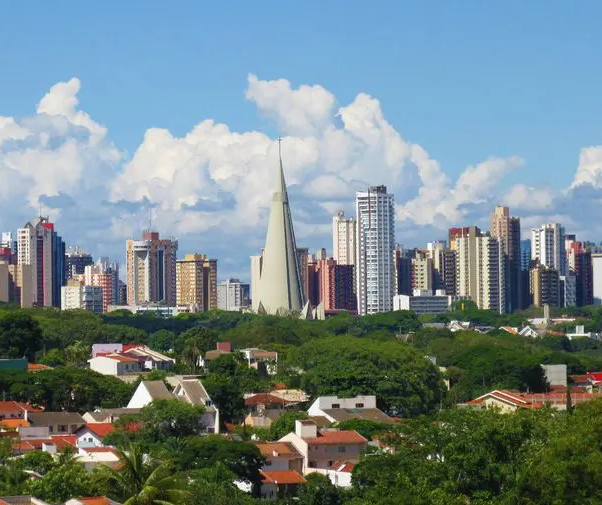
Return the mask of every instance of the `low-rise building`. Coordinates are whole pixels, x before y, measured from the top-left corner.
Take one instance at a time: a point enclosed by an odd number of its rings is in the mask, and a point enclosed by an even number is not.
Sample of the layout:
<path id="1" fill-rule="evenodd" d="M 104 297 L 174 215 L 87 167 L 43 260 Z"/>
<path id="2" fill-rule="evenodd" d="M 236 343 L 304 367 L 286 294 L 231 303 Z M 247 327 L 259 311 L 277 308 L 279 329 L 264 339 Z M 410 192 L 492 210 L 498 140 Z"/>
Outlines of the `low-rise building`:
<path id="1" fill-rule="evenodd" d="M 103 441 L 104 437 L 115 431 L 115 426 L 110 423 L 88 423 L 76 432 L 76 444 L 78 448 L 102 447 L 105 445 Z"/>
<path id="2" fill-rule="evenodd" d="M 127 415 L 136 416 L 140 414 L 141 410 L 140 408 L 109 408 L 105 409 L 97 409 L 93 411 L 86 412 L 82 417 L 88 424 L 93 423 L 113 423 L 122 417 Z"/>
<path id="3" fill-rule="evenodd" d="M 262 498 L 268 500 L 273 500 L 296 496 L 298 490 L 298 486 L 306 482 L 302 476 L 303 468 L 303 457 L 296 449 L 293 444 L 282 442 L 257 442 L 256 445 L 266 461 L 261 469 L 262 480 L 262 484 L 260 493 Z"/>
<path id="4" fill-rule="evenodd" d="M 441 314 L 447 312 L 451 309 L 453 303 L 460 299 L 458 296 L 446 295 L 444 290 L 437 290 L 434 295 L 430 290 L 415 289 L 412 296 L 402 294 L 393 296 L 393 310 L 410 310 L 414 312 L 418 315 L 433 314 Z"/>
<path id="5" fill-rule="evenodd" d="M 248 367 L 256 369 L 261 373 L 269 375 L 275 375 L 277 371 L 278 352 L 268 351 L 257 348 L 247 348 L 238 351 L 242 353 L 247 361 Z"/>
<path id="6" fill-rule="evenodd" d="M 28 412 L 26 418 L 29 423 L 31 428 L 48 428 L 49 435 L 71 435 L 76 433 L 80 428 L 86 424 L 82 416 L 77 413 L 73 412 Z"/>
<path id="7" fill-rule="evenodd" d="M 173 367 L 176 360 L 151 349 L 148 346 L 142 345 L 113 343 L 111 344 L 94 344 L 92 347 L 92 358 L 88 360 L 91 369 L 104 375 L 116 375 L 116 376 L 140 373 L 152 370 L 164 370 Z"/>
<path id="8" fill-rule="evenodd" d="M 565 334 L 569 340 L 576 338 L 587 338 L 595 340 L 602 340 L 602 334 L 598 332 L 589 332 L 585 331 L 584 325 L 577 325 L 574 332 Z"/>
<path id="9" fill-rule="evenodd" d="M 337 423 L 356 419 L 361 420 L 368 420 L 388 424 L 393 424 L 394 420 L 386 414 L 376 407 L 376 397 L 372 395 L 365 395 L 351 398 L 340 398 L 336 396 L 326 396 L 317 398 L 309 408 L 307 412 L 309 416 L 324 417 L 331 423 Z"/>
<path id="10" fill-rule="evenodd" d="M 345 431 L 330 429 L 318 430 L 315 422 L 310 420 L 296 420 L 295 425 L 295 431 L 288 434 L 281 438 L 278 442 L 290 442 L 303 457 L 303 474 L 311 473 L 312 469 L 319 469 L 330 470 L 336 461 L 346 461 L 352 463 L 359 462 L 361 453 L 367 448 L 367 440 L 361 435 L 355 431 Z"/>

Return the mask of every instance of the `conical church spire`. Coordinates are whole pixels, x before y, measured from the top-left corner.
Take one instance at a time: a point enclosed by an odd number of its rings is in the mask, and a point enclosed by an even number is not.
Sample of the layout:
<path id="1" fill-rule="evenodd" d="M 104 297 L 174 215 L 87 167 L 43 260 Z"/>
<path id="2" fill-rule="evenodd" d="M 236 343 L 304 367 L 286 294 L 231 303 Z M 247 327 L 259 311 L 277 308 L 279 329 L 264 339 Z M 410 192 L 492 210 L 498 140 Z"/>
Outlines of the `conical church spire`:
<path id="1" fill-rule="evenodd" d="M 283 168 L 281 152 L 281 139 L 279 139 L 279 163 L 275 189 L 272 198 L 269 221 L 261 270 L 259 297 L 262 308 L 269 314 L 275 314 L 301 310 L 303 306 L 303 298 L 302 294 L 296 244 Z"/>

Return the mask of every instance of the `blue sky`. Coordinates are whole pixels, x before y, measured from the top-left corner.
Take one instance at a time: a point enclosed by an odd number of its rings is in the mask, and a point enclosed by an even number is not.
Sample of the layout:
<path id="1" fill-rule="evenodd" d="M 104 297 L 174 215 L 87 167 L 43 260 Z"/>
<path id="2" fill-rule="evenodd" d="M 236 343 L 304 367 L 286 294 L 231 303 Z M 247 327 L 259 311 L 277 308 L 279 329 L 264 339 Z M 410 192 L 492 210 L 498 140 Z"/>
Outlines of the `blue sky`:
<path id="1" fill-rule="evenodd" d="M 25 1 L 0 3 L 0 115 L 20 123 L 41 115 L 36 106 L 55 84 L 77 78 L 82 86 L 77 90 L 78 108 L 107 130 L 102 140 L 120 153 L 114 157 L 96 153 L 76 170 L 90 172 L 113 190 L 98 201 L 108 225 L 112 213 L 123 213 L 127 203 L 141 201 L 142 192 L 115 190 L 149 128 L 166 128 L 174 138 L 181 138 L 208 117 L 236 132 L 259 132 L 273 138 L 279 134 L 293 138 L 322 137 L 324 129 L 286 127 L 286 116 L 295 110 L 267 102 L 273 94 L 267 87 L 265 97 L 246 98 L 249 73 L 268 83 L 285 78 L 293 91 L 303 84 L 323 87 L 334 99 L 332 116 L 363 93 L 377 100 L 385 118 L 408 144 L 421 146 L 450 181 L 436 190 L 453 192 L 458 179 L 474 180 L 467 168 L 491 157 L 522 159 L 498 170 L 503 173 L 476 207 L 466 198 L 452 202 L 454 220 L 482 220 L 497 201 L 516 203 L 513 207 L 528 225 L 562 217 L 586 239 L 599 240 L 599 230 L 571 213 L 587 194 L 587 207 L 594 217 L 598 211 L 598 154 L 577 178 L 581 150 L 602 143 L 601 71 L 598 62 L 602 42 L 599 28 L 602 6 L 599 2 L 373 2 L 257 2 L 125 2 Z M 224 244 L 242 237 L 248 247 L 231 254 L 231 248 L 210 239 L 215 229 L 182 224 L 182 214 L 197 204 L 188 198 L 185 209 L 177 193 L 170 192 L 172 202 L 162 211 L 164 194 L 150 189 L 144 201 L 169 215 L 161 232 L 177 234 L 183 247 L 206 250 L 224 260 L 224 272 L 245 275 L 248 254 L 264 239 L 264 209 L 259 203 L 257 211 L 261 218 L 245 227 L 244 235 L 224 232 L 225 222 L 217 224 Z M 291 160 L 292 185 L 296 185 L 301 225 L 297 235 L 311 247 L 330 246 L 327 204 L 315 217 L 323 235 L 303 232 L 312 228 L 311 209 L 329 199 L 304 191 L 312 160 L 319 165 L 322 159 L 308 154 Z M 443 236 L 446 224 L 436 217 L 424 218 L 434 199 L 399 209 L 398 240 L 411 246 Z M 2 212 L 2 229 L 15 229 L 32 208 L 35 198 L 62 203 L 69 196 L 79 215 L 79 227 L 96 211 L 79 203 L 89 195 L 71 180 L 71 193 L 59 190 L 28 196 L 29 207 Z M 130 227 L 110 228 L 111 237 L 88 236 L 69 226 L 67 209 L 57 204 L 57 221 L 64 220 L 65 235 L 70 242 L 83 242 L 91 251 L 122 256 L 123 235 L 137 232 Z M 372 180 L 369 166 L 360 180 L 391 185 L 407 200 L 396 203 L 406 206 L 425 185 L 405 160 L 396 181 Z M 14 145 L 0 149 L 0 177 L 8 152 L 34 148 Z M 241 196 L 228 198 L 229 185 L 225 185 L 216 199 L 235 206 Z M 53 126 L 57 142 L 78 134 Z M 49 109 L 52 117 L 64 114 L 59 106 Z M 352 210 L 353 193 L 342 207 Z M 336 176 L 336 169 L 326 166 L 324 173 Z M 525 187 L 508 197 L 517 183 Z M 34 149 L 48 149 L 38 140 Z M 61 170 L 70 170 L 70 164 L 61 162 Z M 227 163 L 241 162 L 239 154 Z M 209 214 L 190 218 L 212 219 Z"/>

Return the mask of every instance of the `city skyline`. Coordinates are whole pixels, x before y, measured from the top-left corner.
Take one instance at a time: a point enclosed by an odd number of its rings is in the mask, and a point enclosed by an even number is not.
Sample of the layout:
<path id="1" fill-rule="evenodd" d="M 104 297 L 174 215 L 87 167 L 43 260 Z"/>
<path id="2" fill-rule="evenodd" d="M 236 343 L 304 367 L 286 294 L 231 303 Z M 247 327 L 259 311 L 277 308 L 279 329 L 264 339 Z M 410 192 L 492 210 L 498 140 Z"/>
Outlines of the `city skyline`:
<path id="1" fill-rule="evenodd" d="M 597 92 L 597 74 L 585 79 L 568 78 L 579 74 L 595 56 L 595 11 L 602 9 L 592 1 L 587 9 L 555 6 L 542 15 L 535 6 L 485 6 L 460 1 L 455 7 L 384 4 L 379 12 L 379 37 L 363 26 L 367 13 L 356 4 L 346 4 L 344 24 L 336 7 L 309 2 L 302 8 L 284 5 L 275 12 L 267 6 L 211 6 L 203 11 L 203 19 L 230 20 L 199 31 L 192 21 L 200 8 L 194 4 L 162 12 L 119 5 L 119 16 L 111 16 L 111 1 L 98 9 L 39 6 L 39 19 L 54 19 L 52 27 L 28 18 L 25 6 L 15 5 L 6 15 L 0 43 L 22 40 L 18 48 L 0 53 L 0 65 L 7 71 L 0 85 L 0 177 L 5 191 L 0 206 L 0 229 L 14 231 L 41 210 L 58 226 L 67 245 L 80 244 L 96 256 L 113 256 L 125 265 L 124 239 L 139 237 L 152 216 L 152 227 L 163 236 L 177 237 L 182 253 L 200 251 L 220 259 L 220 276 L 249 280 L 247 258 L 262 246 L 269 205 L 269 188 L 263 186 L 278 155 L 273 141 L 281 134 L 297 243 L 312 250 L 330 245 L 331 218 L 341 209 L 352 217 L 355 193 L 373 185 L 386 185 L 396 198 L 396 238 L 407 247 L 444 237 L 449 226 L 485 226 L 496 204 L 509 206 L 522 221 L 523 239 L 532 227 L 555 221 L 584 239 L 600 242 L 599 201 L 602 190 L 602 130 L 595 120 L 602 101 Z M 272 33 L 257 32 L 254 22 L 279 17 Z M 302 37 L 304 44 L 272 44 L 278 35 Z M 99 50 L 98 35 L 111 26 L 113 37 Z M 317 41 L 335 35 L 342 43 L 328 46 Z M 559 32 L 550 18 L 576 29 Z M 234 57 L 244 42 L 245 58 Z M 70 43 L 67 34 L 77 34 L 78 44 Z M 310 15 L 319 5 L 322 16 Z M 50 36 L 55 44 L 39 43 Z M 150 30 L 157 38 L 142 37 Z"/>

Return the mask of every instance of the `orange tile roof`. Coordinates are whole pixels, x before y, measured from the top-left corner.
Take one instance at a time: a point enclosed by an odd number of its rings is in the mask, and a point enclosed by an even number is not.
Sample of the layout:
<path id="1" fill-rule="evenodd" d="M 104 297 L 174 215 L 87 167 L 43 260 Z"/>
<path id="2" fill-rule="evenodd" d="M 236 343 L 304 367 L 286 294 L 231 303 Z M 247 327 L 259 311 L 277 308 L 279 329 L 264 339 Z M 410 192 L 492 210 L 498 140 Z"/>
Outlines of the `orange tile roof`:
<path id="1" fill-rule="evenodd" d="M 87 498 L 78 498 L 78 501 L 82 503 L 84 505 L 111 505 L 111 501 L 108 498 L 104 497 L 89 497 Z"/>
<path id="2" fill-rule="evenodd" d="M 354 470 L 355 464 L 347 461 L 335 461 L 331 467 L 331 469 L 335 471 L 342 472 L 350 473 Z"/>
<path id="3" fill-rule="evenodd" d="M 278 457 L 287 459 L 294 458 L 302 458 L 302 456 L 294 447 L 291 443 L 283 442 L 256 442 L 255 444 L 265 458 L 269 459 Z"/>
<path id="4" fill-rule="evenodd" d="M 260 404 L 285 405 L 286 401 L 282 398 L 268 393 L 259 393 L 244 399 L 245 406 L 255 406 Z"/>
<path id="5" fill-rule="evenodd" d="M 291 470 L 274 470 L 270 471 L 266 470 L 261 470 L 260 472 L 263 478 L 263 483 L 278 484 L 304 484 L 306 481 L 300 474 L 295 471 Z"/>
<path id="6" fill-rule="evenodd" d="M 4 420 L 0 420 L 0 427 L 8 428 L 11 429 L 15 428 L 14 429 L 22 427 L 29 427 L 29 423 L 27 420 L 23 419 L 2 419 Z"/>
<path id="7" fill-rule="evenodd" d="M 89 423 L 81 429 L 83 430 L 87 428 L 95 434 L 102 438 L 103 437 L 115 431 L 115 426 L 110 423 Z"/>
<path id="8" fill-rule="evenodd" d="M 27 368 L 28 371 L 32 372 L 50 369 L 52 368 L 46 365 L 35 363 L 28 363 Z"/>
<path id="9" fill-rule="evenodd" d="M 355 431 L 321 431 L 318 437 L 304 439 L 308 444 L 315 445 L 338 444 L 363 444 L 367 443 L 367 439 Z"/>

